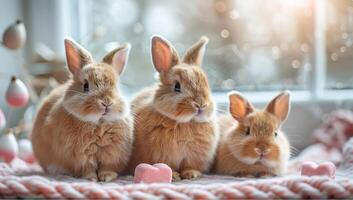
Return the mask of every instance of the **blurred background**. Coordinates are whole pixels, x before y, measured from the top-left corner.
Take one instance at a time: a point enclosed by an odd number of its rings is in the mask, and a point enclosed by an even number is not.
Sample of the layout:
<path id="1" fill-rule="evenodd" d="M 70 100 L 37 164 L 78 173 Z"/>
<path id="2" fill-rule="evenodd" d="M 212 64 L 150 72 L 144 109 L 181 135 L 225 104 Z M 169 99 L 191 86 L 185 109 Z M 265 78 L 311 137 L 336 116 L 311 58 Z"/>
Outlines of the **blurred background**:
<path id="1" fill-rule="evenodd" d="M 65 65 L 63 38 L 69 36 L 75 39 L 90 51 L 98 61 L 105 53 L 125 42 L 130 42 L 132 46 L 129 62 L 121 81 L 121 89 L 128 98 L 142 88 L 155 82 L 156 75 L 150 59 L 150 39 L 153 34 L 159 34 L 170 40 L 181 54 L 203 35 L 209 37 L 210 41 L 206 51 L 203 67 L 209 78 L 215 98 L 222 113 L 226 112 L 228 103 L 227 92 L 234 90 L 240 91 L 258 106 L 263 106 L 280 91 L 287 89 L 292 90 L 293 100 L 292 112 L 284 128 L 293 145 L 300 150 L 312 141 L 311 133 L 333 110 L 340 109 L 352 110 L 353 103 L 353 1 L 349 0 L 191 0 L 149 0 L 50 0 L 0 0 L 0 34 L 18 19 L 22 20 L 27 30 L 27 41 L 24 48 L 14 51 L 0 47 L 0 92 L 6 91 L 12 74 L 22 78 L 35 94 L 27 108 L 17 109 L 8 107 L 4 98 L 0 98 L 0 105 L 8 120 L 8 127 L 16 126 L 21 120 L 30 123 L 35 111 L 36 106 L 41 97 L 46 95 L 51 88 L 66 80 L 67 76 Z"/>

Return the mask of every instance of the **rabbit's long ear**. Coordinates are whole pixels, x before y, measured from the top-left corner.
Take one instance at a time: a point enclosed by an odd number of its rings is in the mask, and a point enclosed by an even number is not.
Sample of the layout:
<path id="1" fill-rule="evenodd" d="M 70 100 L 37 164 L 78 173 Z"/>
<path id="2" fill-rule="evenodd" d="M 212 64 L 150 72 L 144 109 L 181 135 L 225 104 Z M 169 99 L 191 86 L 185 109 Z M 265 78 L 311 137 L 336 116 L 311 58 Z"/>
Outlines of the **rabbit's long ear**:
<path id="1" fill-rule="evenodd" d="M 73 40 L 69 38 L 65 38 L 64 42 L 65 44 L 66 58 L 68 67 L 71 73 L 75 76 L 77 75 L 84 66 L 93 62 L 93 59 L 90 53 L 85 49 Z"/>
<path id="2" fill-rule="evenodd" d="M 183 62 L 188 64 L 200 66 L 202 65 L 202 62 L 204 55 L 207 43 L 208 43 L 208 39 L 206 36 L 202 36 L 199 41 L 194 44 L 186 53 L 183 59 Z"/>
<path id="3" fill-rule="evenodd" d="M 252 104 L 247 100 L 243 97 L 242 97 L 240 93 L 234 91 L 230 93 L 229 94 L 229 106 L 230 112 L 234 119 L 235 119 L 238 121 L 243 121 L 247 115 L 254 111 L 254 108 Z"/>
<path id="4" fill-rule="evenodd" d="M 155 68 L 159 73 L 164 72 L 168 72 L 171 68 L 172 67 L 180 63 L 180 59 L 178 54 L 174 47 L 173 47 L 169 41 L 160 36 L 154 36 L 152 37 L 151 44 L 151 49 L 152 61 Z"/>
<path id="5" fill-rule="evenodd" d="M 119 75 L 123 72 L 127 64 L 128 60 L 129 53 L 131 48 L 131 45 L 128 43 L 120 47 L 115 49 L 111 51 L 106 55 L 104 57 L 102 61 L 107 64 L 112 65 Z"/>
<path id="6" fill-rule="evenodd" d="M 290 109 L 290 93 L 287 91 L 281 93 L 277 96 L 267 105 L 266 110 L 268 112 L 274 115 L 281 122 L 285 121 L 289 113 Z"/>

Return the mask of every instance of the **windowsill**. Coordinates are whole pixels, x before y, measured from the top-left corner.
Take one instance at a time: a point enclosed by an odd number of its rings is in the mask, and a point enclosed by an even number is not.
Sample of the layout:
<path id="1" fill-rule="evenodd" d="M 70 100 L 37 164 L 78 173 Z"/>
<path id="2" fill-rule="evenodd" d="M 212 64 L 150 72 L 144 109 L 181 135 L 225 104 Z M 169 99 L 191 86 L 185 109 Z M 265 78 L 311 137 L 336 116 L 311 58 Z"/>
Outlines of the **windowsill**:
<path id="1" fill-rule="evenodd" d="M 314 98 L 311 92 L 307 91 L 291 91 L 291 102 L 297 104 L 306 103 L 319 102 L 317 103 L 323 102 L 346 101 L 353 101 L 353 90 L 325 90 L 318 98 Z M 279 94 L 279 91 L 258 91 L 254 92 L 240 92 L 245 97 L 251 102 L 256 105 L 257 104 L 259 105 L 266 104 L 275 97 L 275 96 Z M 228 105 L 228 92 L 213 92 L 213 96 L 216 103 L 220 105 Z M 123 95 L 127 98 L 130 102 L 136 94 L 124 93 L 128 95 Z"/>
<path id="2" fill-rule="evenodd" d="M 307 91 L 291 91 L 291 101 L 294 103 L 316 102 L 320 102 L 343 101 L 353 101 L 353 90 L 325 90 L 321 95 L 316 98 L 314 98 L 311 92 Z M 248 100 L 254 104 L 266 104 L 276 96 L 280 93 L 277 91 L 265 91 L 263 92 L 259 91 L 257 92 L 241 92 Z M 228 104 L 228 93 L 224 92 L 214 92 L 213 95 L 216 102 L 221 105 Z"/>

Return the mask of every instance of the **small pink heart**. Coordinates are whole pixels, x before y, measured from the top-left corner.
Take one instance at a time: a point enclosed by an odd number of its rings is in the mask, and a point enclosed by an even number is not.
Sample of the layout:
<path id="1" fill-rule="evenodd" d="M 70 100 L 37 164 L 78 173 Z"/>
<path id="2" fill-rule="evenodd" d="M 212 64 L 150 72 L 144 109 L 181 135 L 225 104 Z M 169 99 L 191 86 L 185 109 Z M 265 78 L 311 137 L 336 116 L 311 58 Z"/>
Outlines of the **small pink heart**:
<path id="1" fill-rule="evenodd" d="M 335 178 L 336 170 L 336 166 L 331 162 L 326 162 L 319 164 L 319 165 L 313 162 L 309 161 L 306 162 L 302 164 L 301 173 L 302 176 L 327 176 L 334 179 Z"/>
<path id="2" fill-rule="evenodd" d="M 143 163 L 138 165 L 135 169 L 134 178 L 134 183 L 161 183 L 159 182 L 170 183 L 172 180 L 172 169 L 167 165 L 162 163 L 158 163 L 153 165 L 145 164 L 147 163 Z"/>

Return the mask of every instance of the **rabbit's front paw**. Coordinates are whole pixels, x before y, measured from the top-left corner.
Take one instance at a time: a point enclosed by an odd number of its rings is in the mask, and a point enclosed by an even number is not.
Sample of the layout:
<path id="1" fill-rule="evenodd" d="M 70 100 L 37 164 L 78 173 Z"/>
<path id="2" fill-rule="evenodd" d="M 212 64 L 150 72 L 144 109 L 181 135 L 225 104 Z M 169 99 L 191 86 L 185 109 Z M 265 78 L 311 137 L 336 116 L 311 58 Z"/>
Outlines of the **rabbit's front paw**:
<path id="1" fill-rule="evenodd" d="M 232 175 L 236 177 L 247 178 L 255 178 L 255 174 L 248 172 L 238 172 Z"/>
<path id="2" fill-rule="evenodd" d="M 98 173 L 99 181 L 106 182 L 112 181 L 113 180 L 117 178 L 118 176 L 119 175 L 115 172 L 111 171 L 101 171 L 99 172 Z"/>
<path id="3" fill-rule="evenodd" d="M 191 169 L 185 169 L 187 170 L 183 170 L 181 173 L 181 177 L 184 179 L 195 179 L 201 177 L 202 173 L 200 171 Z"/>
<path id="4" fill-rule="evenodd" d="M 175 171 L 173 171 L 172 174 L 172 179 L 173 181 L 177 181 L 181 180 L 180 173 L 179 173 Z"/>
<path id="5" fill-rule="evenodd" d="M 97 174 L 94 172 L 90 172 L 92 173 L 88 173 L 84 175 L 83 174 L 83 178 L 91 181 L 97 182 L 98 180 Z"/>
<path id="6" fill-rule="evenodd" d="M 268 177 L 274 177 L 275 175 L 269 172 L 258 172 L 260 173 L 256 173 L 255 176 L 256 177 L 258 178 L 263 177 L 263 178 Z"/>

